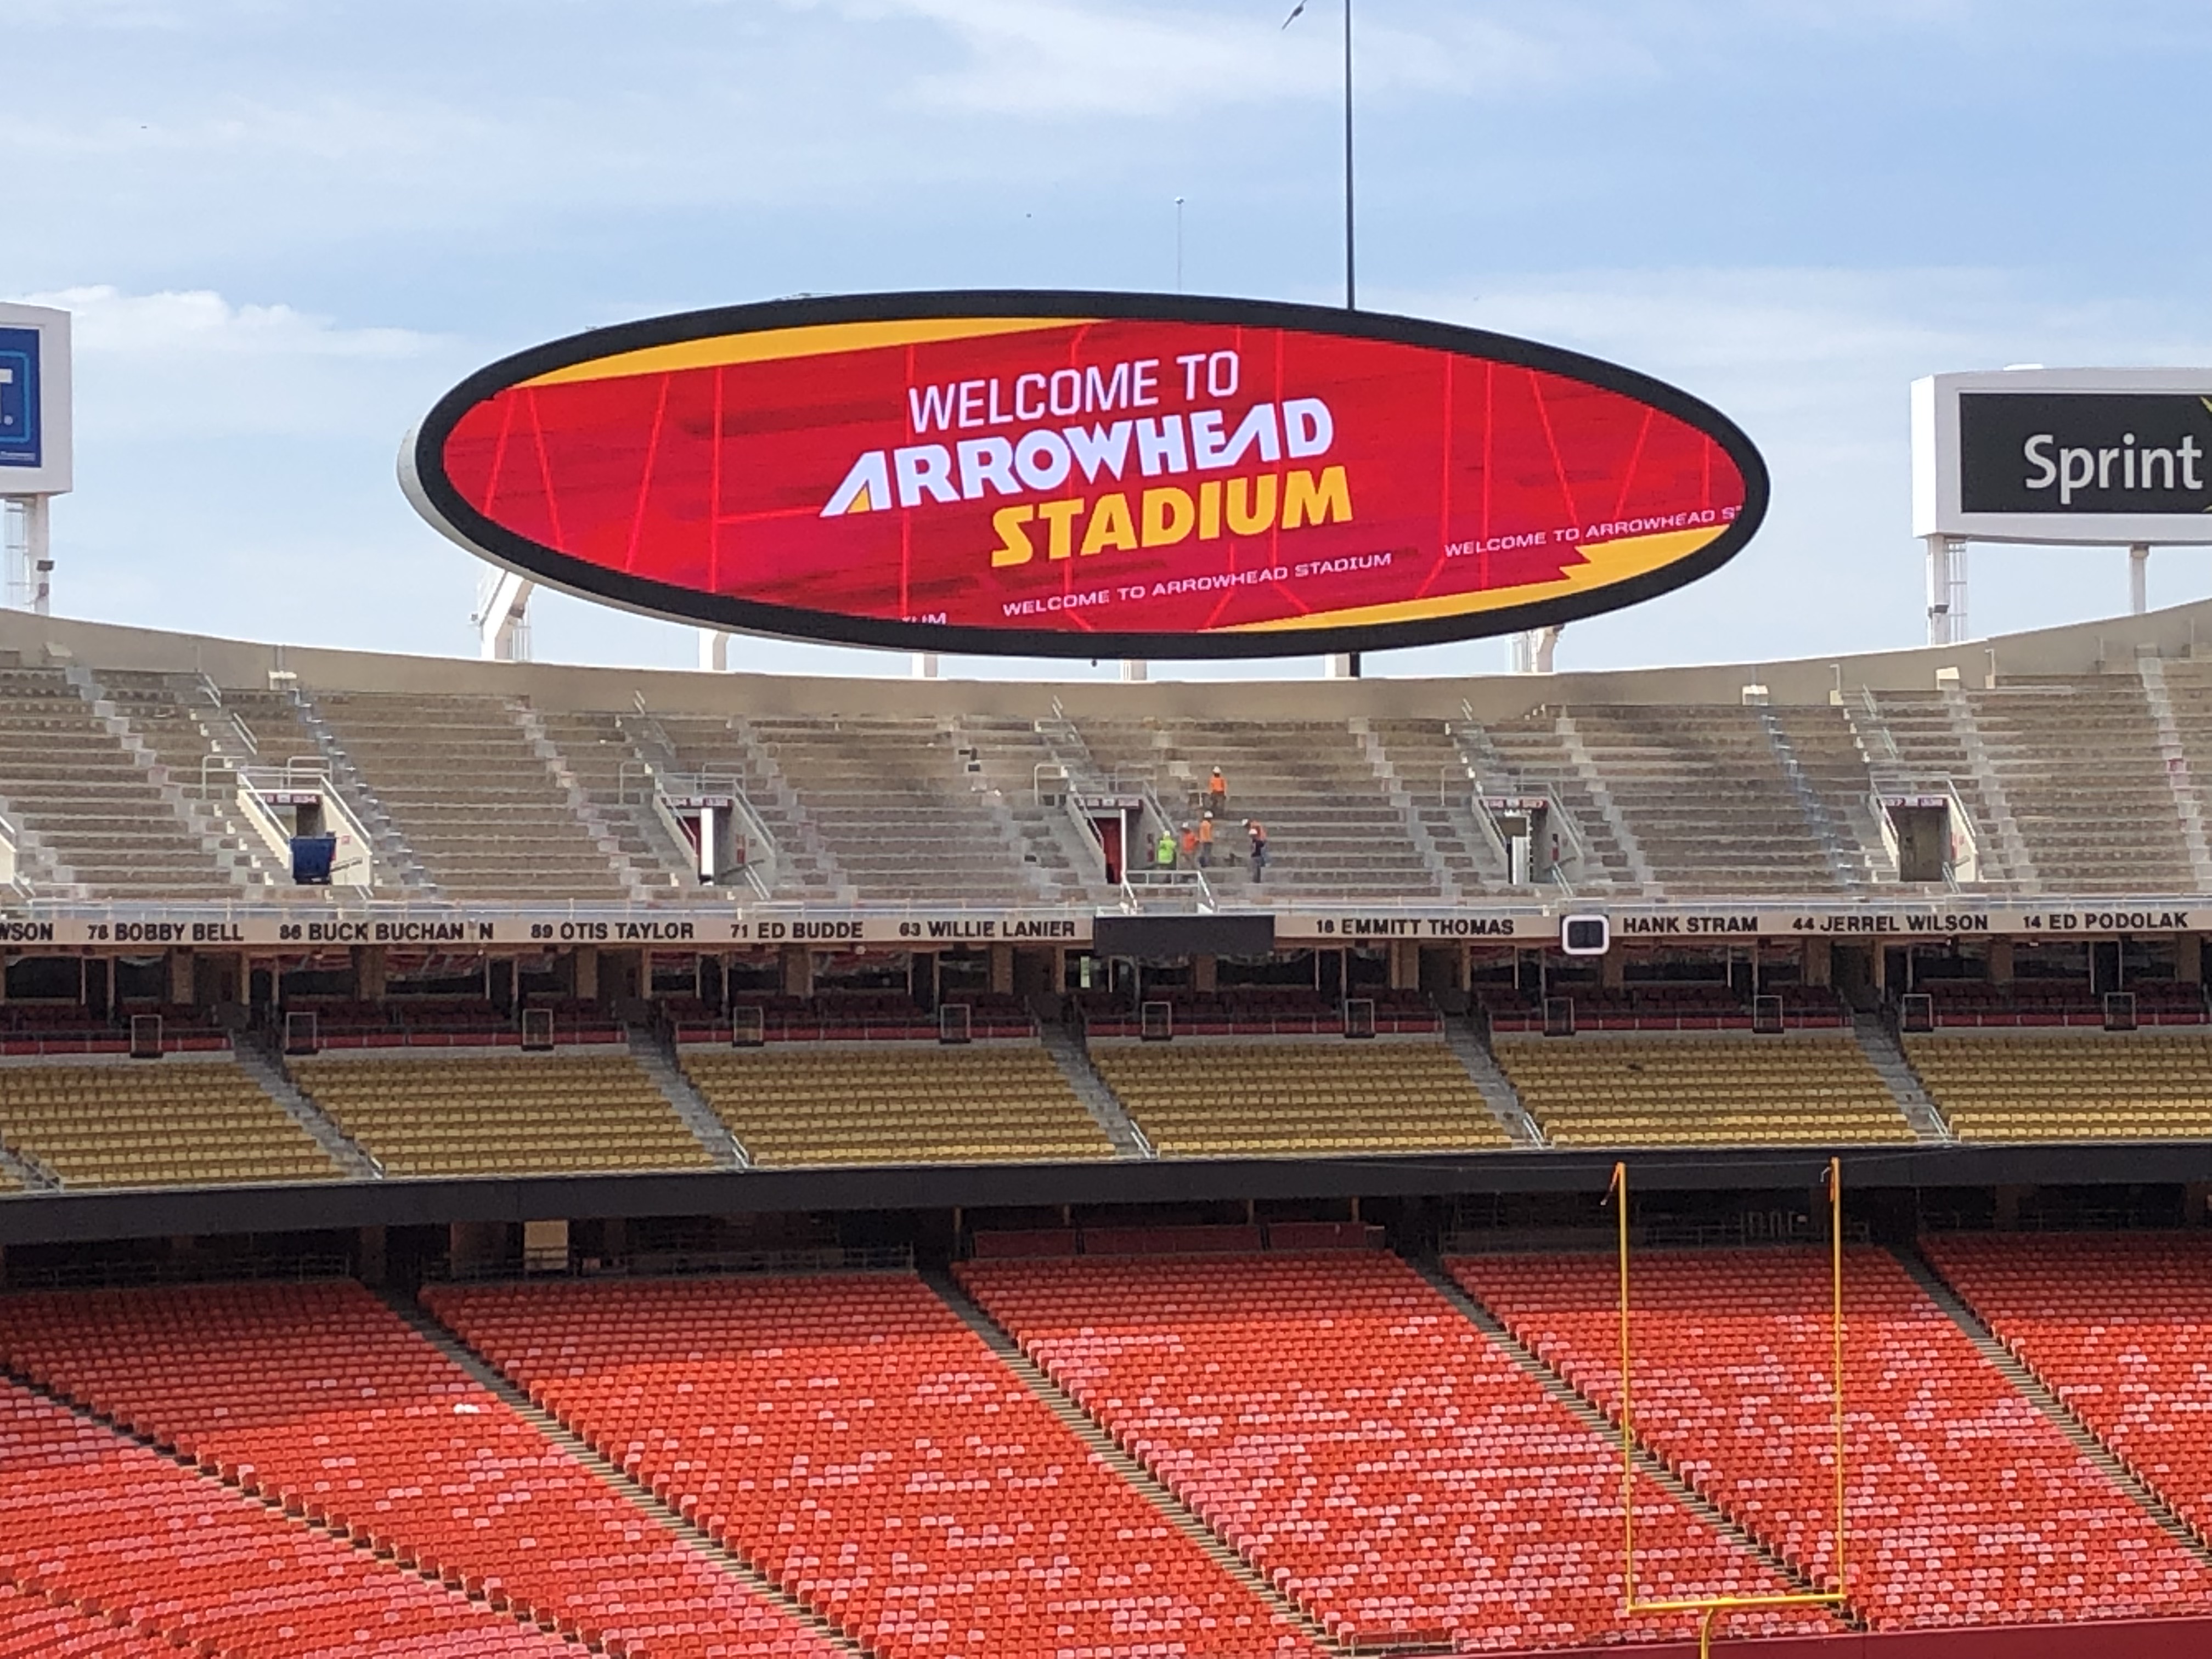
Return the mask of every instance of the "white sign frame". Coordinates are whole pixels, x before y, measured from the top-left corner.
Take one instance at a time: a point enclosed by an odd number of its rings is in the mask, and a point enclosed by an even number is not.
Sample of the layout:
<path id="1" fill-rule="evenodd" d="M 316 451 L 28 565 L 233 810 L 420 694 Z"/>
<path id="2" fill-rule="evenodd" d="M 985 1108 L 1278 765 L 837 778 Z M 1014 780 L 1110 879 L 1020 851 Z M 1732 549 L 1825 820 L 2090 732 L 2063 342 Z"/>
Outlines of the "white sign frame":
<path id="1" fill-rule="evenodd" d="M 1962 508 L 1959 402 L 1961 392 L 2039 393 L 2164 393 L 2212 397 L 2212 368 L 2017 369 L 1937 374 L 1917 380 L 1911 385 L 1912 532 L 1917 538 L 1947 537 L 1961 540 L 2055 545 L 2134 546 L 2212 544 L 2212 514 L 2041 514 L 1967 513 Z"/>
<path id="2" fill-rule="evenodd" d="M 48 307 L 0 302 L 0 328 L 27 328 L 40 334 L 39 369 L 41 465 L 33 468 L 0 465 L 0 498 L 29 498 L 69 493 L 73 488 L 71 313 Z"/>

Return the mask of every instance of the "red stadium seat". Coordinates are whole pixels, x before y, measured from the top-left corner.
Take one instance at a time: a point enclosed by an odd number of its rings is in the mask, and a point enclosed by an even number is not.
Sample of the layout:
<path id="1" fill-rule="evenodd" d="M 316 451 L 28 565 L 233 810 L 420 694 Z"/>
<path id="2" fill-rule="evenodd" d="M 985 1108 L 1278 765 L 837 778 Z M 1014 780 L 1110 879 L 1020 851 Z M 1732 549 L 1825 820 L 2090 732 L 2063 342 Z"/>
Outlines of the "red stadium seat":
<path id="1" fill-rule="evenodd" d="M 0 1354 L 9 1367 L 283 1504 L 287 1513 L 346 1529 L 380 1553 L 560 1625 L 618 1639 L 632 1655 L 829 1659 L 829 1644 L 642 1514 L 619 1492 L 568 1457 L 356 1284 L 302 1285 L 222 1285 L 166 1290 L 21 1295 L 0 1300 Z"/>
<path id="2" fill-rule="evenodd" d="M 1332 1254 L 1125 1261 L 972 1261 L 962 1279 L 1033 1357 L 1235 1547 L 1348 1644 L 1376 1646 L 1447 1639 L 1458 1647 L 1535 1648 L 1684 1636 L 1693 1626 L 1681 1616 L 1624 1618 L 1618 1451 L 1550 1398 L 1445 1300 L 1395 1256 Z M 1788 1584 L 1656 1488 L 1639 1494 L 1644 1595 L 1782 1594 Z M 1741 1617 L 1737 1632 L 1833 1628 L 1815 1611 Z"/>
<path id="3" fill-rule="evenodd" d="M 229 1659 L 299 1659 L 339 1653 L 403 1659 L 547 1659 L 574 1651 L 556 1639 L 284 1516 L 9 1382 L 0 1386 L 0 1580 L 37 1594 L 59 1595 L 88 1612 L 114 1615 L 141 1633 Z"/>
<path id="4" fill-rule="evenodd" d="M 1938 1268 L 2021 1361 L 2035 1371 L 2100 1437 L 2202 1535 L 2212 1534 L 2212 1239 L 2197 1234 L 1947 1237 L 1928 1240 L 1923 1249 Z"/>
<path id="5" fill-rule="evenodd" d="M 926 1286 L 907 1275 L 860 1273 L 810 1278 L 435 1287 L 424 1294 L 434 1310 L 554 1412 L 675 1505 L 884 1659 L 1065 1659 L 1312 1654 L 1294 1626 L 1217 1565 L 1060 1423 Z"/>
<path id="6" fill-rule="evenodd" d="M 1874 1630 L 2202 1614 L 2212 1608 L 2212 1574 L 2121 1492 L 1993 1368 L 1887 1252 L 1865 1249 L 1848 1256 L 1846 1290 L 1850 1596 Z M 1825 1251 L 1778 1249 L 1758 1251 L 1646 1252 L 1634 1267 L 1635 1415 L 1639 1435 L 1716 1503 L 1802 1571 L 1833 1576 L 1830 1267 Z M 1468 1258 L 1451 1264 L 1455 1275 L 1529 1345 L 1609 1411 L 1619 1401 L 1616 1260 L 1610 1255 Z"/>

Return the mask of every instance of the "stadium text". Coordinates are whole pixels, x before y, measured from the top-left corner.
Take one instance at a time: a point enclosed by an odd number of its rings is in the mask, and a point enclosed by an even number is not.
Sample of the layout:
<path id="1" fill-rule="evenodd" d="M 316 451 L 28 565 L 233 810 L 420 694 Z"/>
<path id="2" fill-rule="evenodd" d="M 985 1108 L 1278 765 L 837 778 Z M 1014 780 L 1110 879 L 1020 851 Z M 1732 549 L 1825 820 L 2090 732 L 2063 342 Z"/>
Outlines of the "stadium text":
<path id="1" fill-rule="evenodd" d="M 1045 556 L 1051 560 L 1173 545 L 1189 539 L 1218 540 L 1224 532 L 1242 537 L 1352 520 L 1352 508 L 1346 468 L 1339 464 L 1315 472 L 1307 469 L 1200 483 L 1195 493 L 1173 485 L 1144 489 L 1133 510 L 1127 492 L 1109 492 L 1091 503 L 1080 496 L 1000 508 L 992 514 L 992 527 L 1000 540 L 989 556 L 994 568 L 1027 564 L 1039 551 L 1031 526 L 1041 526 Z"/>

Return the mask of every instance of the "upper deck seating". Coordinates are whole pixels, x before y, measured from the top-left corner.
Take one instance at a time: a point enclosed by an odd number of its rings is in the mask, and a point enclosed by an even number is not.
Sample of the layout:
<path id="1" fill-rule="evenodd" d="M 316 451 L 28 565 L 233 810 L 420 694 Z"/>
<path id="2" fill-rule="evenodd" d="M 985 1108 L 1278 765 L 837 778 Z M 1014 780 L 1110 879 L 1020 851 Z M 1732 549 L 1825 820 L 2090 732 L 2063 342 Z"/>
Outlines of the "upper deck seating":
<path id="1" fill-rule="evenodd" d="M 1447 1640 L 1460 1650 L 1587 1646 L 1684 1635 L 1683 1616 L 1622 1615 L 1618 1449 L 1584 1427 L 1401 1261 L 1380 1253 L 960 1263 L 961 1279 L 1034 1359 L 1230 1543 L 1345 1643 L 1366 1648 Z M 1653 1587 L 1677 1595 L 1780 1593 L 1781 1580 L 1654 1486 L 1637 1492 L 1640 1559 Z M 1820 1626 L 1820 1614 L 1769 1613 L 1736 1626 L 1741 1633 Z"/>
<path id="2" fill-rule="evenodd" d="M 1478 777 L 1448 723 L 1437 720 L 1374 719 L 1367 722 L 1408 799 L 1408 810 L 1425 829 L 1439 858 L 1464 896 L 1508 889 L 1510 873 L 1502 858 L 1476 824 L 1472 797 Z"/>
<path id="3" fill-rule="evenodd" d="M 0 1144 L 34 1158 L 70 1188 L 330 1180 L 343 1174 L 334 1161 L 258 1083 L 230 1060 L 167 1060 L 157 1061 L 102 1060 L 0 1066 Z"/>
<path id="4" fill-rule="evenodd" d="M 1812 1033 L 1793 1036 L 1552 1038 L 1502 1036 L 1494 1043 L 1498 1061 L 1552 1143 L 1564 1146 L 1817 1145 L 1912 1141 L 1916 1138 L 1893 1096 L 1852 1037 Z"/>
<path id="5" fill-rule="evenodd" d="M 2212 1139 L 2212 1037 L 2199 1032 L 2138 1031 L 2130 1033 L 2004 1035 L 1909 1035 L 1903 1039 L 1906 1056 L 1954 1130 L 1961 1139 L 1991 1141 Z"/>
<path id="6" fill-rule="evenodd" d="M 1572 842 L 1562 836 L 1562 850 L 1573 862 L 1572 880 L 1577 890 L 1634 888 L 1638 883 L 1627 853 L 1587 778 L 1577 765 L 1559 726 L 1560 710 L 1541 707 L 1512 719 L 1462 728 L 1462 736 L 1488 760 L 1480 781 L 1486 787 L 1506 787 L 1510 793 L 1546 793 L 1571 821 L 1581 852 L 1575 856 Z"/>
<path id="7" fill-rule="evenodd" d="M 1832 889 L 1837 879 L 1760 720 L 1761 709 L 1734 704 L 1675 706 L 1574 704 L 1567 710 L 1614 804 L 1658 880 L 1669 892 L 1724 895 Z"/>
<path id="8" fill-rule="evenodd" d="M 1849 1595 L 1873 1630 L 2165 1616 L 2212 1612 L 2212 1571 L 2165 1534 L 1978 1352 L 1967 1337 L 1885 1251 L 1849 1251 L 1845 1275 Z M 1826 1250 L 1771 1249 L 1755 1251 L 1643 1251 L 1633 1262 L 1635 1425 L 1644 1442 L 1800 1571 L 1833 1586 L 1831 1279 Z M 1620 1392 L 1616 1259 L 1605 1255 L 1469 1257 L 1449 1264 L 1455 1277 L 1583 1392 L 1615 1411 Z"/>
<path id="9" fill-rule="evenodd" d="M 1967 749 L 1972 713 L 1962 700 L 1955 708 L 1942 693 L 1866 692 L 1850 704 L 1850 717 L 1861 726 L 1869 753 L 1880 756 L 1880 786 L 1913 793 L 1954 792 L 1970 816 L 1978 869 L 1972 890 L 1987 891 L 2019 890 L 2029 885 L 2027 870 L 2013 870 L 1997 830 L 1996 804 Z"/>
<path id="10" fill-rule="evenodd" d="M 393 1176 L 459 1176 L 646 1170 L 711 1167 L 713 1161 L 643 1071 L 627 1054 L 599 1055 L 533 1054 L 390 1059 L 330 1058 L 294 1060 L 293 1074 L 318 1105 Z"/>
<path id="11" fill-rule="evenodd" d="M 179 1650 L 242 1659 L 300 1659 L 342 1654 L 376 1659 L 558 1659 L 578 1651 L 573 1645 L 305 1523 L 7 1382 L 0 1383 L 0 1581 L 39 1594 L 59 1595 Z"/>
<path id="12" fill-rule="evenodd" d="M 1306 1043 L 1100 1043 L 1090 1050 L 1094 1065 L 1160 1153 L 1168 1156 L 1306 1156 L 1359 1152 L 1456 1150 L 1510 1144 L 1464 1067 L 1443 1043 L 1352 1042 L 1339 1038 Z"/>
<path id="13" fill-rule="evenodd" d="M 704 1528 L 884 1659 L 1031 1659 L 1035 1656 L 1311 1653 L 1311 1648 L 1092 1453 L 927 1287 L 904 1274 L 431 1288 L 424 1297 L 437 1315 L 551 1411 Z"/>
<path id="14" fill-rule="evenodd" d="M 804 719 L 759 716 L 749 720 L 751 732 L 775 762 L 838 867 L 865 898 L 1006 903 L 1012 897 L 1034 902 L 1046 896 L 1048 883 L 1024 875 L 1029 866 L 1012 844 L 1013 827 L 991 811 L 986 793 L 974 787 L 946 731 L 936 719 Z"/>
<path id="15" fill-rule="evenodd" d="M 618 902 L 630 894 L 578 816 L 542 757 L 533 750 L 506 701 L 485 696 L 319 691 L 314 701 L 346 754 L 441 893 L 451 897 L 519 901 L 574 898 Z"/>
<path id="16" fill-rule="evenodd" d="M 1242 821 L 1258 818 L 1269 832 L 1269 860 L 1263 890 L 1300 897 L 1436 896 L 1439 885 L 1369 759 L 1346 724 L 1329 721 L 1195 720 L 1127 721 L 1082 718 L 1075 723 L 1103 777 L 1151 784 L 1176 821 L 1195 823 L 1206 807 L 1209 771 L 1218 764 L 1229 788 L 1208 876 L 1216 886 L 1240 896 L 1249 884 L 1248 848 Z"/>
<path id="17" fill-rule="evenodd" d="M 777 846 L 775 897 L 824 902 L 851 896 L 842 872 L 826 845 L 816 836 L 795 792 L 772 758 L 739 720 L 729 715 L 660 711 L 645 718 L 646 727 L 658 741 L 658 752 L 672 773 L 730 783 L 744 794 Z"/>
<path id="18" fill-rule="evenodd" d="M 627 715 L 608 711 L 563 711 L 541 710 L 538 719 L 590 806 L 613 836 L 618 854 L 635 871 L 649 897 L 658 902 L 696 901 L 722 903 L 725 896 L 700 884 L 696 849 L 689 842 L 678 843 L 652 808 L 654 774 L 629 732 Z"/>
<path id="19" fill-rule="evenodd" d="M 1048 1054 L 1037 1047 L 901 1048 L 883 1049 L 684 1049 L 684 1069 L 756 1164 L 780 1165 L 865 1163 L 1033 1161 L 1111 1157 L 1113 1149 Z"/>
<path id="20" fill-rule="evenodd" d="M 2203 1430 L 2212 1402 L 2212 1241 L 2197 1233 L 2075 1236 L 1939 1236 L 1923 1240 L 1923 1253 L 2003 1342 L 2049 1386 L 2084 1423 L 2203 1536 L 2212 1533 L 2212 1437 Z"/>
<path id="21" fill-rule="evenodd" d="M 347 1532 L 374 1553 L 431 1569 L 448 1582 L 496 1588 L 516 1612 L 623 1644 L 633 1656 L 673 1659 L 747 1655 L 829 1659 L 830 1644 L 643 1516 L 612 1487 L 557 1450 L 538 1431 L 357 1284 L 328 1282 L 301 1285 L 219 1285 L 139 1291 L 22 1295 L 0 1299 L 0 1355 L 9 1370 L 71 1400 L 92 1405 L 121 1427 L 236 1480 L 317 1523 Z"/>
<path id="22" fill-rule="evenodd" d="M 78 884 L 94 897 L 236 901 L 244 892 L 160 791 L 160 787 L 98 719 L 61 670 L 0 665 L 0 802 L 18 829 L 36 832 L 41 851 L 26 867 L 34 882 L 48 860 L 61 881 Z"/>
<path id="23" fill-rule="evenodd" d="M 1986 754 L 2044 890 L 2075 893 L 2189 893 L 2196 888 L 2175 796 L 2142 679 L 2132 674 L 2006 678 L 1996 688 L 1966 692 Z"/>

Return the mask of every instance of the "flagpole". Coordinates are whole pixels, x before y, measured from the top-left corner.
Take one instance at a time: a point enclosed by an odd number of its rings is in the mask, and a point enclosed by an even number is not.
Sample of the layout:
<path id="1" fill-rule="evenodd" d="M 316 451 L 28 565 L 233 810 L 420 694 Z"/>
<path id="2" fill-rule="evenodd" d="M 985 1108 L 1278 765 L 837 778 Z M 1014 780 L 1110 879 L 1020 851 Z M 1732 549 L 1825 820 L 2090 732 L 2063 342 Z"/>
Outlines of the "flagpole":
<path id="1" fill-rule="evenodd" d="M 1344 137 L 1344 175 L 1346 307 L 1348 311 L 1356 310 L 1354 252 L 1354 231 L 1352 0 L 1343 0 Z"/>
<path id="2" fill-rule="evenodd" d="M 1343 101 L 1344 141 L 1343 181 L 1344 209 L 1346 309 L 1357 310 L 1355 258 L 1352 0 L 1343 0 Z M 1285 30 L 1306 9 L 1306 0 L 1298 0 L 1280 26 Z"/>

